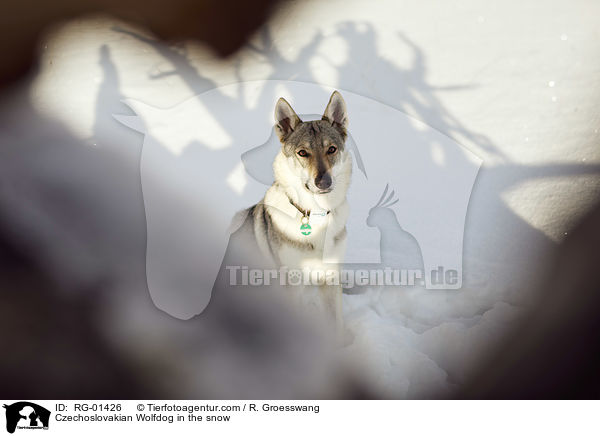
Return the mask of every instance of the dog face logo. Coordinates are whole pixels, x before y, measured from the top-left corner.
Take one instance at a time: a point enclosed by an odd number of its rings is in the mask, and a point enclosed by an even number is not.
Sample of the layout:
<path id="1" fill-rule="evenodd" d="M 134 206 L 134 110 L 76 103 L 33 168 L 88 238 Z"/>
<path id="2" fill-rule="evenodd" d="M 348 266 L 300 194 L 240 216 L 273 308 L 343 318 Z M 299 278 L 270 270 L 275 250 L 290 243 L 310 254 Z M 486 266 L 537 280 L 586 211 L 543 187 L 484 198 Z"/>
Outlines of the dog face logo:
<path id="1" fill-rule="evenodd" d="M 14 433 L 17 428 L 22 429 L 48 429 L 50 416 L 51 412 L 43 407 L 34 403 L 22 401 L 24 402 L 17 402 L 10 405 L 2 405 L 6 410 L 6 428 L 9 433 Z"/>
<path id="2" fill-rule="evenodd" d="M 344 105 L 334 96 L 324 114 L 320 110 L 335 89 L 316 84 L 279 80 L 264 80 L 231 84 L 208 91 L 167 109 L 159 109 L 135 100 L 123 100 L 136 115 L 113 115 L 123 124 L 144 134 L 140 166 L 147 226 L 146 275 L 152 300 L 158 308 L 180 319 L 188 319 L 202 312 L 210 301 L 212 289 L 226 251 L 232 217 L 239 211 L 258 203 L 274 180 L 273 161 L 281 149 L 304 171 L 308 190 L 327 192 L 336 182 L 335 161 L 344 149 L 352 154 L 352 178 L 347 196 L 350 212 L 348 219 L 345 265 L 372 265 L 366 268 L 421 269 L 424 273 L 424 289 L 458 289 L 462 287 L 462 249 L 466 212 L 474 182 L 482 162 L 479 158 L 444 134 L 394 108 L 366 97 L 341 89 Z M 304 131 L 293 132 L 298 120 L 304 120 L 304 129 L 319 127 L 320 148 L 317 153 L 302 140 Z M 441 269 L 452 274 L 453 280 L 437 281 L 434 273 Z M 322 122 L 324 117 L 337 123 L 338 131 Z"/>

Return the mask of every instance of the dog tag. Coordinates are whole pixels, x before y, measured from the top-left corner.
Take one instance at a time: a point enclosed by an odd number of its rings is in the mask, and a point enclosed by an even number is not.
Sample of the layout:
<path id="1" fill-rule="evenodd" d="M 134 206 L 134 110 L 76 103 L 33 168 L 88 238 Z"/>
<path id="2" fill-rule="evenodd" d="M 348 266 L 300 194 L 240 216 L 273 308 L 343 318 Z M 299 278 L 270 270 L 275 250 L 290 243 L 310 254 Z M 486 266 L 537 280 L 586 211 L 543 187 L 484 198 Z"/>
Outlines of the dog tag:
<path id="1" fill-rule="evenodd" d="M 306 215 L 301 218 L 301 223 L 300 230 L 302 234 L 307 236 L 311 234 L 312 229 L 309 223 L 309 219 Z"/>

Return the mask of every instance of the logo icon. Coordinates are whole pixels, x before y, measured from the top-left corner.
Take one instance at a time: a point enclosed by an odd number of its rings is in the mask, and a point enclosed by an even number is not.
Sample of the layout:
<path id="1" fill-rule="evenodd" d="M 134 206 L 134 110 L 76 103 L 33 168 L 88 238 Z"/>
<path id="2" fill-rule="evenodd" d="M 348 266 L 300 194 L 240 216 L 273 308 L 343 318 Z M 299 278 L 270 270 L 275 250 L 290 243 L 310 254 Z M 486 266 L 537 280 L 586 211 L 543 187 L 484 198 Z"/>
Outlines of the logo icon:
<path id="1" fill-rule="evenodd" d="M 280 80 L 260 80 L 232 84 L 212 89 L 169 108 L 160 109 L 131 98 L 123 101 L 136 115 L 113 115 L 120 123 L 144 134 L 140 170 L 147 224 L 146 270 L 148 287 L 154 304 L 174 317 L 188 319 L 202 312 L 207 305 L 228 244 L 231 219 L 239 211 L 258 203 L 274 180 L 272 162 L 282 146 L 273 128 L 274 104 L 281 96 L 291 103 L 304 121 L 321 119 L 313 110 L 329 98 L 333 89 L 318 84 Z M 425 289 L 460 289 L 462 285 L 462 252 L 467 206 L 482 160 L 446 135 L 390 106 L 340 88 L 347 105 L 350 119 L 349 136 L 346 144 L 353 155 L 353 175 L 347 199 L 351 212 L 348 217 L 345 264 L 359 269 L 369 265 L 374 268 L 417 269 L 422 271 Z M 298 232 L 307 236 L 313 232 L 311 218 L 297 223 Z M 210 223 L 211 231 L 200 231 L 200 223 Z M 438 280 L 440 270 L 448 273 L 448 279 Z"/>
<path id="2" fill-rule="evenodd" d="M 50 416 L 51 412 L 45 408 L 34 403 L 22 401 L 23 402 L 17 402 L 10 405 L 2 405 L 6 410 L 6 428 L 9 433 L 14 433 L 16 429 L 48 429 Z"/>

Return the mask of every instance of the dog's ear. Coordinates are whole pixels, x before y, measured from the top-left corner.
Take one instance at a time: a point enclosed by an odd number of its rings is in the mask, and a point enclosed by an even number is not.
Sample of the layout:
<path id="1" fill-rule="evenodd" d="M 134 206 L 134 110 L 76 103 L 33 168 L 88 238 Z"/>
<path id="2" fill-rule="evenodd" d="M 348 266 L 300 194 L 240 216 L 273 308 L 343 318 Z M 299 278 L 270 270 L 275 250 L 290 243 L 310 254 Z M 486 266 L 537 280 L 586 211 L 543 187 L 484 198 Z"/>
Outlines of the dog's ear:
<path id="1" fill-rule="evenodd" d="M 287 136 L 296 129 L 297 126 L 302 122 L 290 105 L 284 98 L 280 98 L 276 104 L 275 113 L 276 124 L 275 127 L 280 140 L 284 141 Z"/>
<path id="2" fill-rule="evenodd" d="M 348 120 L 345 102 L 344 101 L 341 95 L 338 91 L 334 91 L 331 96 L 328 104 L 323 115 L 322 120 L 328 121 L 335 127 L 341 127 L 342 132 L 345 136 L 345 132 L 348 125 Z"/>

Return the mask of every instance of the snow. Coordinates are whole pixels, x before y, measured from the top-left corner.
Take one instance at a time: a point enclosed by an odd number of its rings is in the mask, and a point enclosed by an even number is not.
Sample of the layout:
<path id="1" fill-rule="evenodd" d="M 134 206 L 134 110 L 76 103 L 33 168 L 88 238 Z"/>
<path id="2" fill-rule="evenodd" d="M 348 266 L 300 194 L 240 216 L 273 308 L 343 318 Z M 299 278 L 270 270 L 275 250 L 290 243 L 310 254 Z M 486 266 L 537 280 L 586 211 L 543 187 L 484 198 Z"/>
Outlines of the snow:
<path id="1" fill-rule="evenodd" d="M 406 113 L 454 139 L 484 160 L 470 200 L 464 238 L 464 278 L 462 290 L 375 289 L 344 295 L 344 315 L 354 340 L 343 352 L 359 366 L 380 391 L 393 398 L 418 398 L 449 394 L 462 384 L 479 358 L 489 350 L 532 302 L 534 287 L 545 258 L 551 255 L 560 241 L 598 197 L 600 152 L 598 93 L 600 29 L 596 24 L 600 3 L 589 1 L 556 1 L 512 0 L 504 2 L 415 2 L 346 0 L 325 2 L 294 2 L 281 7 L 274 21 L 254 38 L 251 46 L 229 60 L 216 60 L 207 49 L 193 42 L 172 47 L 156 43 L 138 30 L 106 18 L 86 18 L 68 23 L 45 41 L 40 73 L 30 91 L 31 101 L 40 112 L 60 121 L 87 146 L 115 148 L 134 171 L 143 139 L 112 119 L 114 113 L 132 115 L 120 101 L 125 98 L 143 101 L 156 107 L 171 107 L 206 90 L 242 81 L 272 79 L 314 82 L 364 95 Z M 121 138 L 119 148 L 106 138 Z M 231 99 L 243 99 L 232 90 Z"/>

